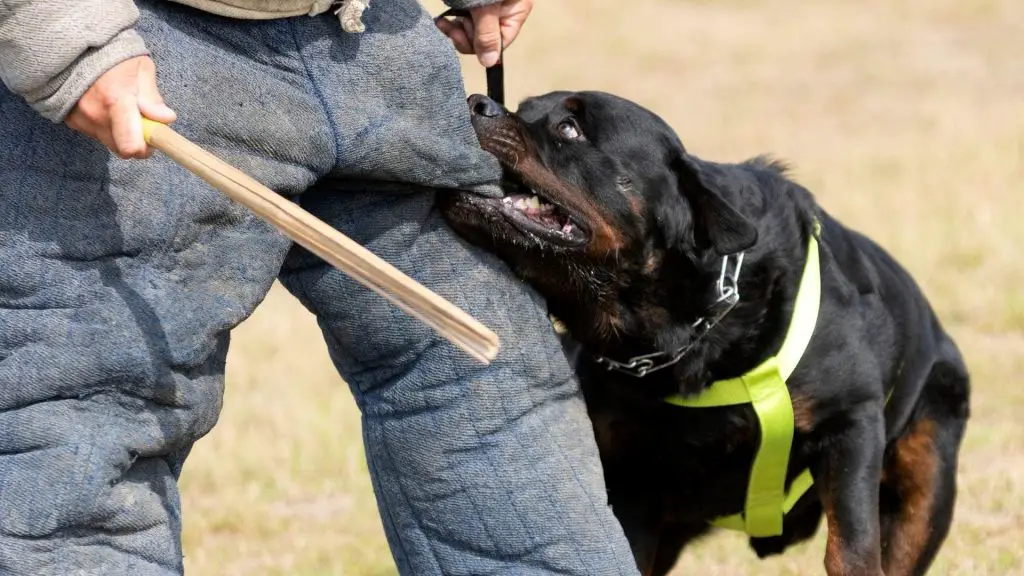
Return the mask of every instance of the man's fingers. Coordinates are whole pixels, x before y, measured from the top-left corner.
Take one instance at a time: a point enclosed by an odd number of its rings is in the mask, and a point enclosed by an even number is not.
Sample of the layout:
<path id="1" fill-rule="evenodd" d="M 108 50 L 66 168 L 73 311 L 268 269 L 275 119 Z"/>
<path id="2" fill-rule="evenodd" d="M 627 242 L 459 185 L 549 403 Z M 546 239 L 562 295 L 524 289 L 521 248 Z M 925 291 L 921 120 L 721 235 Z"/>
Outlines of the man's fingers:
<path id="1" fill-rule="evenodd" d="M 139 108 L 138 101 L 135 95 L 125 95 L 110 108 L 111 132 L 115 144 L 114 151 L 122 158 L 144 158 L 152 154 L 144 140 L 142 124 L 142 118 Z"/>
<path id="2" fill-rule="evenodd" d="M 122 159 L 149 157 L 153 152 L 144 140 L 142 118 L 146 117 L 162 123 L 173 123 L 176 118 L 176 113 L 165 104 L 157 86 L 155 63 L 147 56 L 141 56 L 119 63 L 99 77 L 78 101 L 65 120 L 68 126 L 101 142 Z"/>
<path id="3" fill-rule="evenodd" d="M 485 67 L 490 67 L 498 63 L 500 56 L 502 38 L 500 20 L 501 2 L 473 10 L 473 48 L 481 64 Z"/>
<path id="4" fill-rule="evenodd" d="M 112 134 L 109 129 L 99 128 L 91 132 L 85 132 L 97 141 L 110 150 L 116 153 L 117 145 L 113 138 Z M 128 157 L 117 154 L 123 159 L 127 159 Z"/>
<path id="5" fill-rule="evenodd" d="M 511 45 L 518 35 L 533 6 L 533 0 L 506 0 L 469 9 L 471 18 L 462 17 L 451 20 L 439 17 L 435 22 L 439 29 L 450 38 L 458 51 L 465 54 L 475 53 L 483 67 L 492 67 L 500 61 L 502 49 Z"/>
<path id="6" fill-rule="evenodd" d="M 100 126 L 81 113 L 73 112 L 66 118 L 65 122 L 70 128 L 95 140 L 112 151 L 116 150 L 116 145 L 114 141 L 109 126 Z"/>
<path id="7" fill-rule="evenodd" d="M 473 54 L 473 49 L 472 43 L 463 23 L 469 21 L 462 18 L 458 18 L 453 21 L 446 18 L 438 18 L 435 23 L 441 31 L 452 41 L 457 51 L 464 54 Z"/>
<path id="8" fill-rule="evenodd" d="M 506 50 L 515 40 L 521 31 L 533 8 L 533 0 L 516 0 L 509 8 L 507 12 L 503 14 L 502 21 L 502 33 Z"/>

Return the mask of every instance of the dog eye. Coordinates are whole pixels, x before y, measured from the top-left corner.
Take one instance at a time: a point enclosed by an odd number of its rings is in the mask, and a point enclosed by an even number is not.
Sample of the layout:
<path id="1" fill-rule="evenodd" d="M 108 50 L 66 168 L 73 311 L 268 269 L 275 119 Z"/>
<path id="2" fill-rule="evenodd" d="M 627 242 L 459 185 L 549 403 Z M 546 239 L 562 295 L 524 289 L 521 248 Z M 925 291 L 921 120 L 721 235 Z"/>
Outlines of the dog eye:
<path id="1" fill-rule="evenodd" d="M 561 138 L 571 141 L 582 140 L 583 136 L 574 120 L 564 120 L 557 125 L 557 132 Z"/>

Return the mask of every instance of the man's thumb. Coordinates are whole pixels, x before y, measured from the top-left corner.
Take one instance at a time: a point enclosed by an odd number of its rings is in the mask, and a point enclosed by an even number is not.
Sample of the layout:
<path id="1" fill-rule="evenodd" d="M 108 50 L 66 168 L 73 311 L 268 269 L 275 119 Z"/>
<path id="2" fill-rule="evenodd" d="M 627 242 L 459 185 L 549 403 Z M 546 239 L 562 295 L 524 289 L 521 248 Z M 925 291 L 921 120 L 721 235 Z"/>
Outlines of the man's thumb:
<path id="1" fill-rule="evenodd" d="M 155 102 L 151 102 L 144 99 L 140 98 L 139 103 L 139 110 L 143 116 L 149 119 L 166 124 L 173 123 L 176 119 L 176 112 L 170 108 L 161 100 Z"/>
<path id="2" fill-rule="evenodd" d="M 166 105 L 157 87 L 156 80 L 155 68 L 150 66 L 141 66 L 138 79 L 139 85 L 138 102 L 139 110 L 144 117 L 166 124 L 176 121 L 176 113 Z"/>

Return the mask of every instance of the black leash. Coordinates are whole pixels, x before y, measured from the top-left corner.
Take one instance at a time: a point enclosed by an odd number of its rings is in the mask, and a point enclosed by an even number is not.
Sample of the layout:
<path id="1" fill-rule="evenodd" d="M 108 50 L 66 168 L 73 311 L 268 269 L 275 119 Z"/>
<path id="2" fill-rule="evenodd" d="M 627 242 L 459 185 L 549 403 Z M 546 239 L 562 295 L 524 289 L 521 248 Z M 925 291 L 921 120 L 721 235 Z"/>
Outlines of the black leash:
<path id="1" fill-rule="evenodd" d="M 504 106 L 505 102 L 504 91 L 504 79 L 503 66 L 504 44 L 502 39 L 498 62 L 493 66 L 486 69 L 487 94 L 489 98 Z M 470 11 L 463 9 L 449 9 L 437 17 L 437 19 L 453 17 L 471 18 Z"/>

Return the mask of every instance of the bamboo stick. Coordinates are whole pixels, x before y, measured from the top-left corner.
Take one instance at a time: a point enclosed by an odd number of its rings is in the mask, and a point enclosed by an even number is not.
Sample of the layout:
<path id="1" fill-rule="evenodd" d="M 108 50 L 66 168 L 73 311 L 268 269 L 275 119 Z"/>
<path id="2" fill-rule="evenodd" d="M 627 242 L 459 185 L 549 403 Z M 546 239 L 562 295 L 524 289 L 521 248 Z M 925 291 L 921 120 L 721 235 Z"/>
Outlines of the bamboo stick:
<path id="1" fill-rule="evenodd" d="M 496 356 L 499 346 L 498 336 L 469 315 L 321 220 L 185 138 L 166 125 L 144 119 L 144 130 L 147 143 L 273 225 L 294 241 L 380 295 L 410 315 L 424 322 L 455 345 L 486 365 Z"/>

